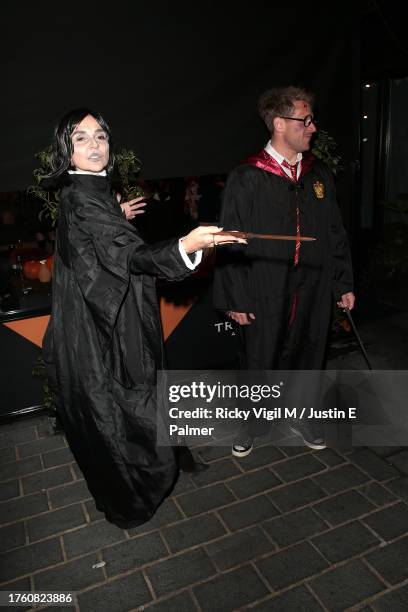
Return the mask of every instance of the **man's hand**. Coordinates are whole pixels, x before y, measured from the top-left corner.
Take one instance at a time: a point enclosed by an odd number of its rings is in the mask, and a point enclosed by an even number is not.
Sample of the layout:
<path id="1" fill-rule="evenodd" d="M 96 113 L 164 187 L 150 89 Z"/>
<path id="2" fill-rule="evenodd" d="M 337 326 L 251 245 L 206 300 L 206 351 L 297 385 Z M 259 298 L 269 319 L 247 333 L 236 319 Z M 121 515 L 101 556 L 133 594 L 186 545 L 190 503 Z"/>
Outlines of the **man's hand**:
<path id="1" fill-rule="evenodd" d="M 255 313 L 246 313 L 240 312 L 228 311 L 226 314 L 237 323 L 240 325 L 250 325 L 252 321 L 256 318 L 254 314 Z"/>
<path id="2" fill-rule="evenodd" d="M 349 292 L 342 295 L 340 300 L 337 303 L 337 307 L 347 309 L 351 311 L 353 309 L 355 302 L 355 296 L 353 292 Z"/>

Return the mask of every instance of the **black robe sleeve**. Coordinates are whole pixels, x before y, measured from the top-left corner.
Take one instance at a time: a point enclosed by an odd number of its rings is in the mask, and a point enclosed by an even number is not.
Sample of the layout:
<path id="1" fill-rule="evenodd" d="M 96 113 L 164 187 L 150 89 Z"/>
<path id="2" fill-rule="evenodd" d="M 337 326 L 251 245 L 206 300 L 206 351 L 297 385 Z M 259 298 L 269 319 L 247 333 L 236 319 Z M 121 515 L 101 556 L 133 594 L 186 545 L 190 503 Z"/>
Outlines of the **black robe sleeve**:
<path id="1" fill-rule="evenodd" d="M 331 201 L 332 205 L 331 212 L 331 227 L 330 240 L 332 263 L 332 295 L 337 302 L 343 294 L 353 291 L 353 273 L 348 238 L 342 220 L 340 211 L 337 202 L 334 181 L 331 173 L 327 170 L 329 188 L 331 192 Z"/>
<path id="2" fill-rule="evenodd" d="M 70 249 L 70 265 L 74 270 L 76 279 L 86 302 L 93 316 L 101 343 L 101 347 L 104 352 L 110 340 L 120 307 L 128 291 L 131 274 L 154 276 L 171 280 L 180 280 L 192 272 L 185 265 L 178 248 L 178 241 L 174 239 L 150 245 L 144 243 L 134 228 L 114 210 L 112 211 L 96 199 L 89 198 L 85 195 L 76 193 L 71 200 L 71 211 L 68 234 Z"/>
<path id="3" fill-rule="evenodd" d="M 251 265 L 248 248 L 244 245 L 226 245 L 218 250 L 217 257 L 217 266 L 215 271 L 214 280 L 213 296 L 215 308 L 225 311 L 246 312 L 254 312 L 254 307 L 250 295 L 248 274 Z M 232 171 L 229 177 L 223 194 L 220 224 L 225 230 L 236 230 L 247 231 L 251 230 L 250 221 L 254 196 L 253 173 L 252 168 L 241 166 Z"/>
<path id="4" fill-rule="evenodd" d="M 129 265 L 131 274 L 150 274 L 162 279 L 171 281 L 176 280 L 181 280 L 191 273 L 191 270 L 187 267 L 180 254 L 178 240 L 168 240 L 150 244 L 143 244 L 136 247 L 131 255 Z"/>

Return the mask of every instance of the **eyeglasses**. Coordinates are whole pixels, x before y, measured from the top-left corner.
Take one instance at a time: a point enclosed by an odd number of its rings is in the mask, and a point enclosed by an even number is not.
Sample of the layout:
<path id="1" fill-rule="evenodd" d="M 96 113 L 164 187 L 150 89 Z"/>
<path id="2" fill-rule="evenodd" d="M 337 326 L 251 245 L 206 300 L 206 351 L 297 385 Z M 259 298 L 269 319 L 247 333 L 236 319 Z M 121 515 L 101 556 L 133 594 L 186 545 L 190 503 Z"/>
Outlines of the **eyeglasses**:
<path id="1" fill-rule="evenodd" d="M 315 117 L 313 115 L 309 114 L 304 117 L 305 118 L 300 118 L 283 116 L 279 117 L 285 119 L 299 121 L 303 123 L 305 127 L 309 127 L 312 123 L 317 126 L 317 121 Z"/>

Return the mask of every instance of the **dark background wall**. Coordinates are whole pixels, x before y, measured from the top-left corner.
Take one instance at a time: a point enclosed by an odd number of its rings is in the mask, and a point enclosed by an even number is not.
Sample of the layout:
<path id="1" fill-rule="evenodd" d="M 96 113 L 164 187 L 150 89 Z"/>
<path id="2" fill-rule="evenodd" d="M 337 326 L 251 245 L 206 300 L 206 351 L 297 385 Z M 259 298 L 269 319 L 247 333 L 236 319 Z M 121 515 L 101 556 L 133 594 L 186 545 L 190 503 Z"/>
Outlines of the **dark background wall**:
<path id="1" fill-rule="evenodd" d="M 35 152 L 48 144 L 54 125 L 62 114 L 74 107 L 84 105 L 99 109 L 110 122 L 119 145 L 133 148 L 143 161 L 143 177 L 154 178 L 225 172 L 250 153 L 264 145 L 268 136 L 256 113 L 256 101 L 262 91 L 273 85 L 292 83 L 311 87 L 317 92 L 320 123 L 337 141 L 346 163 L 346 178 L 349 164 L 355 157 L 357 132 L 354 126 L 359 87 L 356 57 L 356 30 L 359 16 L 333 3 L 316 12 L 303 3 L 239 2 L 112 2 L 107 12 L 86 3 L 17 3 L 6 0 L 2 5 L 2 25 L 1 46 L 3 93 L 1 101 L 0 191 L 22 189 L 30 184 Z"/>
<path id="2" fill-rule="evenodd" d="M 361 74 L 364 81 L 379 81 L 383 79 L 395 79 L 407 77 L 408 72 L 408 44 L 406 32 L 406 20 L 403 16 L 403 4 L 387 0 L 359 0 L 360 21 Z"/>

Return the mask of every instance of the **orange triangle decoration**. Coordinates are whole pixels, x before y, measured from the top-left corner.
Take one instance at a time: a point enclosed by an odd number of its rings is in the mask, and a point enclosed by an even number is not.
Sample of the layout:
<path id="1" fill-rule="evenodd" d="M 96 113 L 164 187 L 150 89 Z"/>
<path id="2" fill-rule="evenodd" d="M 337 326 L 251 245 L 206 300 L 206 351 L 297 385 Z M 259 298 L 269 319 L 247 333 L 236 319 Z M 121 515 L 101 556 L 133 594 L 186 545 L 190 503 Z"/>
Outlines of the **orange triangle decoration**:
<path id="1" fill-rule="evenodd" d="M 4 323 L 4 325 L 27 340 L 42 348 L 42 341 L 50 316 L 40 316 Z M 160 299 L 160 309 L 164 340 L 166 340 L 179 324 L 190 309 L 194 302 L 194 300 L 182 305 L 178 305 L 168 302 L 163 298 Z"/>
<path id="2" fill-rule="evenodd" d="M 37 346 L 42 347 L 42 341 L 50 316 L 41 316 L 39 317 L 35 317 L 4 323 L 4 325 L 16 333 L 20 335 Z"/>
<path id="3" fill-rule="evenodd" d="M 168 302 L 162 297 L 160 300 L 160 309 L 164 342 L 179 324 L 190 309 L 194 302 L 194 298 L 187 303 L 188 304 L 178 305 Z"/>

